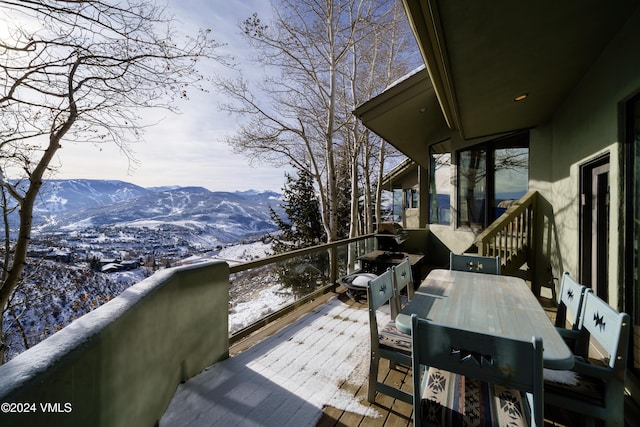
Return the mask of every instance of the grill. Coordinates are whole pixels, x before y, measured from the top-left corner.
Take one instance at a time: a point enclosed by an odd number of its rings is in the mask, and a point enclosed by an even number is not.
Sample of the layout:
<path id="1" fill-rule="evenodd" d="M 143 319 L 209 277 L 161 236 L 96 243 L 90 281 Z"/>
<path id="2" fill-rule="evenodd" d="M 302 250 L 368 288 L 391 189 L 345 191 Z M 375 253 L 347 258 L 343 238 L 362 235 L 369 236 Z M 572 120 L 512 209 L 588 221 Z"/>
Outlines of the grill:
<path id="1" fill-rule="evenodd" d="M 379 250 L 387 252 L 404 252 L 404 244 L 408 239 L 408 233 L 399 224 L 393 223 L 380 223 L 376 235 Z"/>
<path id="2" fill-rule="evenodd" d="M 375 236 L 378 244 L 378 250 L 366 254 L 357 258 L 361 261 L 361 271 L 351 274 L 340 279 L 337 282 L 345 287 L 349 296 L 358 302 L 366 297 L 366 293 L 369 280 L 382 273 L 392 266 L 398 264 L 408 257 L 411 263 L 414 278 L 418 281 L 421 276 L 420 271 L 420 266 L 423 256 L 416 254 L 410 254 L 405 251 L 404 244 L 409 238 L 408 232 L 404 230 L 402 226 L 394 223 L 380 223 Z"/>

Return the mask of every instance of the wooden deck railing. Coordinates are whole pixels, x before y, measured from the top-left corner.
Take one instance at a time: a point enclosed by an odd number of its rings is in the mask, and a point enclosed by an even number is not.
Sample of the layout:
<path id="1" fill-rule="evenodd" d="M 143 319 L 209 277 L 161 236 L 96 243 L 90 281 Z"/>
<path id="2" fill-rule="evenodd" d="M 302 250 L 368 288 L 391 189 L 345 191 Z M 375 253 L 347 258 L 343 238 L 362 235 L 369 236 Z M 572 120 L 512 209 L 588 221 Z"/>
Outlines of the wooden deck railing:
<path id="1" fill-rule="evenodd" d="M 293 261 L 297 259 L 302 262 L 308 267 L 322 273 L 326 283 L 306 295 L 262 318 L 242 329 L 231 333 L 229 337 L 230 344 L 236 343 L 259 329 L 280 318 L 321 295 L 335 289 L 337 280 L 342 276 L 351 273 L 360 269 L 358 258 L 368 252 L 375 250 L 377 245 L 374 233 L 343 240 L 288 252 L 230 266 L 230 281 L 234 276 L 256 272 L 264 272 L 276 268 L 279 264 Z M 324 265 L 314 265 L 313 257 L 325 254 L 331 261 Z"/>
<path id="2" fill-rule="evenodd" d="M 536 203 L 538 191 L 530 191 L 504 213 L 477 237 L 474 242 L 478 249 L 480 255 L 489 256 L 500 256 L 503 271 L 518 268 L 529 261 L 529 254 L 533 254 Z"/>

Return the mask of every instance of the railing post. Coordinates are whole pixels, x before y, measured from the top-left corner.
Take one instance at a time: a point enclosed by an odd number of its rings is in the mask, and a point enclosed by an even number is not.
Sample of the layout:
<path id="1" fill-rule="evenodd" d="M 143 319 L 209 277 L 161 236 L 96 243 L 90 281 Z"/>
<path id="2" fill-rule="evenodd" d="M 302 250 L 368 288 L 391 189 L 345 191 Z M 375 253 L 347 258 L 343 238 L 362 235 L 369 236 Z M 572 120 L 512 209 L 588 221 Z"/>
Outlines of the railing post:
<path id="1" fill-rule="evenodd" d="M 538 201 L 538 194 L 536 193 L 533 198 L 531 207 L 530 220 L 531 226 L 528 232 L 528 243 L 530 250 L 527 261 L 530 262 L 532 290 L 534 291 L 534 295 L 540 295 L 540 283 L 538 283 L 536 272 L 536 259 L 537 253 L 536 236 L 536 232 L 539 228 L 538 223 L 539 216 L 537 207 Z"/>
<path id="2" fill-rule="evenodd" d="M 337 246 L 334 245 L 329 248 L 330 254 L 329 252 L 330 264 L 330 283 L 336 284 L 338 277 L 338 261 Z"/>

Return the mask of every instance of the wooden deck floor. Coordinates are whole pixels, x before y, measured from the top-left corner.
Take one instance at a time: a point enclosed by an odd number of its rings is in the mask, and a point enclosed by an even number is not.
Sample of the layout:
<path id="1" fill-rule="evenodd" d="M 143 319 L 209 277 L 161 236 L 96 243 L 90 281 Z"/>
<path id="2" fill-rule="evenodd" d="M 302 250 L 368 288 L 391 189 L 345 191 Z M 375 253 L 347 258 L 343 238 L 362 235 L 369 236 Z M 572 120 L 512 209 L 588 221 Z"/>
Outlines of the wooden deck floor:
<path id="1" fill-rule="evenodd" d="M 343 426 L 354 427 L 360 426 L 365 427 L 375 426 L 394 427 L 408 427 L 413 425 L 412 418 L 412 407 L 408 403 L 377 393 L 375 403 L 371 404 L 382 416 L 378 418 L 365 417 L 336 409 L 332 407 L 325 407 L 322 417 L 316 427 L 339 427 Z M 380 379 L 386 383 L 410 392 L 413 388 L 410 368 L 399 366 L 393 369 L 389 369 L 388 361 L 384 360 L 380 366 Z M 573 427 L 578 425 L 571 415 L 553 408 L 546 408 L 546 426 Z M 348 390 L 356 400 L 366 402 L 367 384 L 363 384 L 360 388 Z M 545 304 L 551 318 L 555 319 L 555 310 L 552 304 Z M 356 303 L 350 302 L 354 306 Z"/>
<path id="2" fill-rule="evenodd" d="M 322 417 L 316 427 L 356 427 L 382 426 L 389 427 L 412 426 L 412 409 L 410 405 L 402 401 L 393 399 L 388 396 L 377 394 L 375 403 L 371 405 L 382 414 L 382 418 L 366 418 L 330 407 L 325 408 Z M 408 391 L 412 391 L 411 370 L 405 367 L 398 366 L 390 371 L 387 361 L 383 361 L 380 366 L 381 370 L 380 375 L 386 383 L 394 385 Z M 551 406 L 545 406 L 545 427 L 581 427 L 581 423 L 577 420 L 575 415 Z M 625 427 L 636 426 L 640 417 L 639 408 L 628 398 L 625 405 Z M 550 300 L 541 298 L 540 302 L 552 321 L 555 321 L 556 309 L 555 304 Z M 366 385 L 356 390 L 351 390 L 356 398 L 366 402 Z M 597 427 L 605 424 L 596 422 Z"/>
<path id="3" fill-rule="evenodd" d="M 366 400 L 366 381 L 358 386 L 346 381 L 341 385 L 341 390 L 353 396 L 355 400 L 374 409 L 381 416 L 375 417 L 367 417 L 330 406 L 325 406 L 321 418 L 316 425 L 320 427 L 341 426 L 355 427 L 360 426 L 412 426 L 412 406 L 406 403 L 381 394 L 377 394 L 375 403 L 369 404 Z M 265 328 L 253 336 L 231 347 L 231 355 L 241 352 L 274 333 L 285 324 L 293 322 L 299 317 L 323 304 L 331 296 L 326 296 L 315 301 L 308 307 L 293 313 L 280 321 Z M 412 391 L 411 374 L 411 368 L 399 366 L 390 370 L 387 361 L 382 361 L 380 368 L 380 376 L 386 383 L 394 385 L 408 391 Z M 579 427 L 579 423 L 573 414 L 561 411 L 553 407 L 545 407 L 545 426 L 570 427 Z M 555 311 L 554 304 L 548 300 L 540 300 L 552 320 L 555 318 Z M 338 295 L 344 303 L 356 308 L 366 309 L 366 304 L 353 302 L 344 295 Z M 626 418 L 630 420 L 638 420 L 638 412 L 634 406 L 630 406 L 625 412 Z M 636 425 L 628 422 L 627 426 Z"/>

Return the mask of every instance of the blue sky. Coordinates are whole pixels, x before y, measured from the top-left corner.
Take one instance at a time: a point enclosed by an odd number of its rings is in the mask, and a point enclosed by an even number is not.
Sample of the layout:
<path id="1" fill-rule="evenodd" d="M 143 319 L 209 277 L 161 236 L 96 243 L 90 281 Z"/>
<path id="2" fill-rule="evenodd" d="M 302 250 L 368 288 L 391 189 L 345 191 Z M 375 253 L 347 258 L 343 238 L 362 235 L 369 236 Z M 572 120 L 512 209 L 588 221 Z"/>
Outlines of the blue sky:
<path id="1" fill-rule="evenodd" d="M 224 137 L 234 132 L 236 119 L 218 110 L 219 98 L 213 89 L 209 94 L 192 93 L 188 101 L 181 101 L 179 105 L 182 114 L 176 115 L 166 111 L 145 112 L 145 123 L 158 123 L 145 131 L 144 142 L 130 146 L 140 164 L 132 171 L 129 167 L 129 162 L 116 146 L 106 144 L 98 146 L 76 143 L 65 143 L 55 163 L 61 167 L 55 178 L 77 178 L 122 180 L 146 187 L 170 185 L 189 186 L 202 186 L 214 191 L 228 191 L 254 189 L 280 191 L 285 181 L 284 175 L 285 169 L 269 165 L 251 166 L 245 157 L 234 153 L 223 141 Z M 268 17 L 271 9 L 270 2 L 263 0 L 168 0 L 168 8 L 180 23 L 179 28 L 186 32 L 192 29 L 194 33 L 200 28 L 210 28 L 216 41 L 227 45 L 218 52 L 232 55 L 247 78 L 258 78 L 250 74 L 257 68 L 249 64 L 248 59 L 252 54 L 239 33 L 239 23 L 256 11 L 261 16 Z M 219 65 L 212 62 L 203 65 L 211 72 L 230 72 Z"/>

